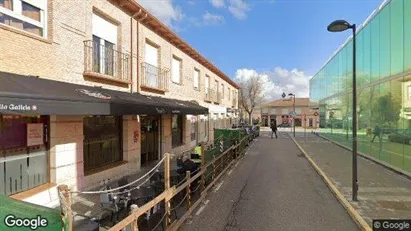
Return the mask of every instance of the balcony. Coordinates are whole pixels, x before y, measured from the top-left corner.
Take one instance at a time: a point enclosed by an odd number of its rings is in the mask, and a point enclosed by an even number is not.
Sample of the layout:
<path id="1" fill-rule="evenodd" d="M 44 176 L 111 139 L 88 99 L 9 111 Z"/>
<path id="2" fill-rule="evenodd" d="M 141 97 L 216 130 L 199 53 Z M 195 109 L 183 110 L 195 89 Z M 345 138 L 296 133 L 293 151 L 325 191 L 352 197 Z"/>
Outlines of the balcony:
<path id="1" fill-rule="evenodd" d="M 90 39 L 84 42 L 84 63 L 85 69 L 83 74 L 88 77 L 92 77 L 101 78 L 110 81 L 118 82 L 126 84 L 130 84 L 131 80 L 130 73 L 130 60 L 131 60 L 129 55 L 118 51 L 110 47 L 105 46 L 97 43 L 93 43 Z"/>
<path id="2" fill-rule="evenodd" d="M 218 92 L 216 92 L 215 103 L 220 104 L 222 103 L 222 93 Z"/>
<path id="3" fill-rule="evenodd" d="M 213 90 L 206 88 L 205 90 L 204 97 L 204 101 L 211 102 L 212 102 L 212 95 L 211 91 Z"/>
<path id="4" fill-rule="evenodd" d="M 237 101 L 234 97 L 232 100 L 232 108 L 236 108 L 237 106 Z"/>
<path id="5" fill-rule="evenodd" d="M 141 87 L 143 90 L 154 91 L 158 91 L 159 93 L 163 93 L 167 91 L 168 89 L 168 84 L 169 80 L 170 70 L 165 68 L 160 68 L 144 62 L 144 63 L 141 64 Z"/>

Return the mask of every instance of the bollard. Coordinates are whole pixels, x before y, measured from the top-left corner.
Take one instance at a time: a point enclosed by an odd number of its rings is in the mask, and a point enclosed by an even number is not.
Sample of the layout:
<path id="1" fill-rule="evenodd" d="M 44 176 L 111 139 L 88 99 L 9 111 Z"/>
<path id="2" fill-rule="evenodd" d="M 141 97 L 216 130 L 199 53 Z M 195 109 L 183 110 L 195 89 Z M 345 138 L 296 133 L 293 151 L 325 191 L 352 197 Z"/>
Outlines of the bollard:
<path id="1" fill-rule="evenodd" d="M 131 230 L 134 231 L 138 231 L 138 224 L 137 222 L 138 218 L 137 220 L 131 223 Z M 138 210 L 139 209 L 138 205 L 134 204 L 133 203 L 130 207 L 130 215 L 134 212 Z"/>
<path id="2" fill-rule="evenodd" d="M 186 171 L 186 176 L 187 182 L 189 182 L 187 185 L 186 189 L 187 197 L 187 210 L 190 211 L 191 207 L 191 188 L 190 190 L 191 183 L 188 181 L 190 181 L 191 177 L 190 171 Z"/>

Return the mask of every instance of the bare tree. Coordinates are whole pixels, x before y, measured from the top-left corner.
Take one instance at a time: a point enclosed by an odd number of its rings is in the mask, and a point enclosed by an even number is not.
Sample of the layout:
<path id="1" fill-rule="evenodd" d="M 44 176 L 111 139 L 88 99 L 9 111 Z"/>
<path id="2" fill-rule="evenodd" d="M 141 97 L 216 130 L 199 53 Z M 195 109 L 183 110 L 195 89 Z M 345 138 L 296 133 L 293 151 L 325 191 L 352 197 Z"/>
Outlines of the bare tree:
<path id="1" fill-rule="evenodd" d="M 264 92 L 263 90 L 264 88 L 262 79 L 258 76 L 254 75 L 249 78 L 243 78 L 238 81 L 238 84 L 240 88 L 239 93 L 239 107 L 245 111 L 248 115 L 249 124 L 251 124 L 252 120 L 252 114 L 256 106 L 260 105 L 263 102 L 264 98 Z"/>

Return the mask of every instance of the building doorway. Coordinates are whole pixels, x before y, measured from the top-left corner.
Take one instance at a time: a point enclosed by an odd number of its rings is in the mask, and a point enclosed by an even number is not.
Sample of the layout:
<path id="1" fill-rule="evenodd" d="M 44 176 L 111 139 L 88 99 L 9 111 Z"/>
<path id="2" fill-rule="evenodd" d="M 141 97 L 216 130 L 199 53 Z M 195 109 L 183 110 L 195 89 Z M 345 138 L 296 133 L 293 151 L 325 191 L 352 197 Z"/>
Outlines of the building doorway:
<path id="1" fill-rule="evenodd" d="M 160 131 L 160 116 L 145 116 L 141 118 L 141 166 L 144 166 L 151 162 L 159 159 L 159 149 L 160 135 L 159 137 Z"/>
<path id="2" fill-rule="evenodd" d="M 311 117 L 309 120 L 309 127 L 313 127 L 313 119 Z"/>
<path id="3" fill-rule="evenodd" d="M 295 126 L 297 127 L 301 127 L 302 126 L 302 122 L 300 118 L 295 118 Z"/>

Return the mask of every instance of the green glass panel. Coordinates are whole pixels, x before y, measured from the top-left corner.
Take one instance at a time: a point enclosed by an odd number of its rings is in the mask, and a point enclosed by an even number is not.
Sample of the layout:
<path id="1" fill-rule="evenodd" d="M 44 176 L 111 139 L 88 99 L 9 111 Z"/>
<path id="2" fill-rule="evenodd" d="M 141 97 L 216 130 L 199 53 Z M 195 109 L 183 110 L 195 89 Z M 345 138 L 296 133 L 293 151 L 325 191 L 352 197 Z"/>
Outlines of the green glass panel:
<path id="1" fill-rule="evenodd" d="M 346 89 L 347 68 L 346 67 L 347 60 L 346 55 L 347 48 L 345 47 L 344 47 L 341 52 L 342 55 L 340 61 L 341 61 L 341 65 L 340 68 L 342 73 L 341 80 L 342 87 L 341 88 L 341 92 L 344 92 Z"/>
<path id="2" fill-rule="evenodd" d="M 377 134 L 378 129 L 377 128 L 381 126 L 380 124 L 379 117 L 379 113 L 377 105 L 379 100 L 380 94 L 380 86 L 378 83 L 377 85 L 373 85 L 370 90 L 371 114 L 371 125 L 372 131 L 371 146 L 370 148 L 371 154 L 374 158 L 381 159 L 380 157 L 381 152 L 380 151 L 380 146 L 382 149 L 382 144 Z"/>
<path id="3" fill-rule="evenodd" d="M 386 148 L 389 152 L 391 156 L 390 160 L 392 165 L 403 170 L 404 166 L 404 147 L 405 143 L 409 144 L 401 139 L 404 132 L 403 125 L 403 121 L 401 118 L 402 105 L 403 105 L 402 101 L 403 93 L 402 95 L 403 77 L 390 81 L 390 88 L 391 86 L 390 93 L 391 106 L 392 107 L 388 108 L 389 112 L 389 118 L 391 129 L 387 137 L 388 138 Z M 398 140 L 396 139 L 401 138 Z"/>
<path id="4" fill-rule="evenodd" d="M 346 82 L 347 90 L 351 90 L 352 88 L 352 81 L 353 59 L 353 52 L 352 39 L 347 45 L 346 62 L 347 60 L 347 69 Z"/>
<path id="5" fill-rule="evenodd" d="M 390 69 L 391 65 L 391 56 L 390 29 L 390 4 L 389 4 L 384 7 L 384 8 L 380 13 L 380 78 L 384 78 L 389 77 L 391 73 Z"/>
<path id="6" fill-rule="evenodd" d="M 364 84 L 364 64 L 363 66 L 364 60 L 364 54 L 363 50 L 364 48 L 363 44 L 364 36 L 364 30 L 360 30 L 362 31 L 357 35 L 356 40 L 356 70 L 357 82 L 358 86 L 360 86 Z"/>
<path id="7" fill-rule="evenodd" d="M 390 109 L 392 104 L 391 103 L 390 86 L 390 82 L 385 82 L 380 84 L 380 95 L 376 103 L 374 113 L 376 113 L 377 117 L 378 124 L 382 127 L 383 132 L 381 135 L 381 139 L 380 144 L 382 147 L 378 151 L 381 152 L 380 156 L 381 160 L 387 163 L 391 163 L 391 156 L 389 152 L 389 146 L 387 142 L 387 133 L 389 133 L 392 126 L 391 115 Z"/>
<path id="8" fill-rule="evenodd" d="M 404 70 L 408 70 L 407 71 L 411 70 L 411 1 L 407 0 L 404 0 Z"/>
<path id="9" fill-rule="evenodd" d="M 380 19 L 379 21 L 380 17 L 378 14 L 376 17 L 374 17 L 370 24 L 371 30 L 371 58 L 370 56 L 371 62 L 371 82 L 373 82 L 379 79 L 380 75 Z"/>
<path id="10" fill-rule="evenodd" d="M 370 25 L 367 25 L 363 30 L 363 80 L 365 84 L 368 84 L 370 82 L 371 68 L 371 29 Z"/>
<path id="11" fill-rule="evenodd" d="M 404 60 L 403 61 L 404 53 L 404 32 L 403 34 L 404 26 L 404 0 L 394 0 L 396 1 L 391 1 L 390 5 L 390 29 L 391 35 L 390 39 L 391 47 L 391 75 L 394 75 L 403 72 L 403 68 Z"/>

